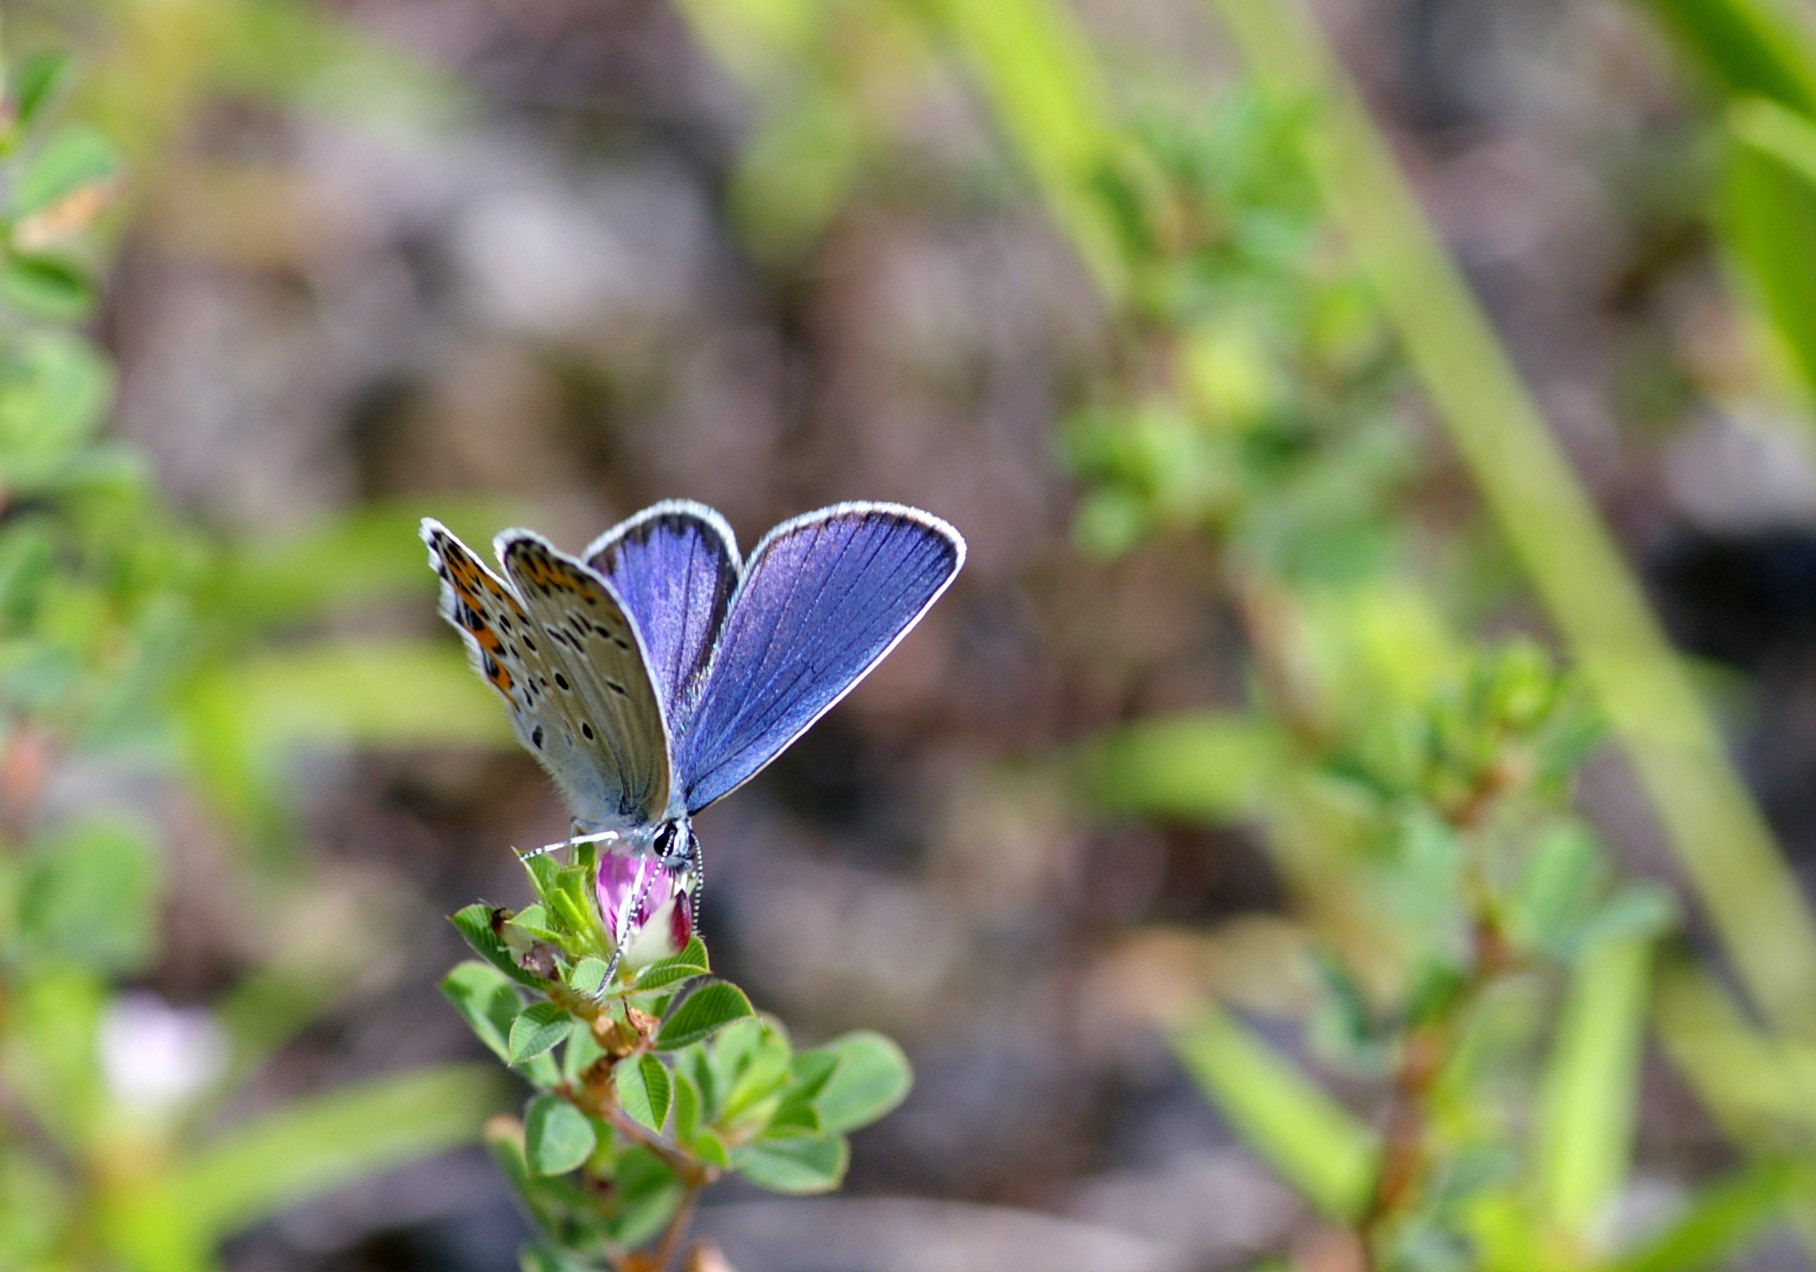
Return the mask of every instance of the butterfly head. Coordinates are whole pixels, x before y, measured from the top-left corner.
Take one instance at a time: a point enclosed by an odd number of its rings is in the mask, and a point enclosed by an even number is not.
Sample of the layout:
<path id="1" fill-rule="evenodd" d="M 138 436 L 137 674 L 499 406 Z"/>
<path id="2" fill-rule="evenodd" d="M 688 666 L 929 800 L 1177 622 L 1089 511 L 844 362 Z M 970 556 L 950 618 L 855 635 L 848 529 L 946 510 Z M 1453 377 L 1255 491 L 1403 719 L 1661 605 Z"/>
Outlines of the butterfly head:
<path id="1" fill-rule="evenodd" d="M 699 854 L 699 841 L 692 829 L 690 820 L 684 816 L 663 823 L 657 830 L 652 846 L 653 852 L 666 868 L 677 874 L 691 873 Z"/>

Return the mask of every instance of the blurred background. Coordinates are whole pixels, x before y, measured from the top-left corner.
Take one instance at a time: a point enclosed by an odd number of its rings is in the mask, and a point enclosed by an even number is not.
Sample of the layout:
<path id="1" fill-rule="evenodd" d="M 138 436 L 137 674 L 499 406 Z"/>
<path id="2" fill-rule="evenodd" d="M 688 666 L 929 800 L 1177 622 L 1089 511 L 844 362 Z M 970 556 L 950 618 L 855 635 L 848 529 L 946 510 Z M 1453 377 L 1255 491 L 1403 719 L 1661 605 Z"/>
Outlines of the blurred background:
<path id="1" fill-rule="evenodd" d="M 909 1103 L 855 1140 L 848 1186 L 836 1198 L 779 1200 L 734 1182 L 712 1193 L 698 1224 L 739 1270 L 1816 1267 L 1816 944 L 1804 906 L 1816 845 L 1816 84 L 1807 6 L 1770 0 L 1331 0 L 1311 8 L 1156 0 L 4 0 L 0 40 L 15 67 L 0 415 L 0 836 L 0 1267 L 260 1272 L 508 1269 L 526 1229 L 476 1132 L 520 1097 L 435 988 L 462 948 L 444 916 L 473 900 L 525 903 L 512 851 L 560 837 L 567 814 L 438 619 L 414 520 L 434 514 L 473 542 L 527 524 L 571 550 L 655 499 L 687 496 L 721 509 L 747 546 L 778 520 L 839 499 L 903 500 L 953 521 L 971 543 L 964 575 L 877 673 L 753 783 L 698 819 L 713 877 L 701 925 L 720 969 L 805 1041 L 864 1026 L 898 1038 L 917 1070 Z M 1498 1004 L 1435 1089 L 1408 1068 L 1437 970 Z M 1416 1186 L 1343 1171 L 1407 1141 Z"/>

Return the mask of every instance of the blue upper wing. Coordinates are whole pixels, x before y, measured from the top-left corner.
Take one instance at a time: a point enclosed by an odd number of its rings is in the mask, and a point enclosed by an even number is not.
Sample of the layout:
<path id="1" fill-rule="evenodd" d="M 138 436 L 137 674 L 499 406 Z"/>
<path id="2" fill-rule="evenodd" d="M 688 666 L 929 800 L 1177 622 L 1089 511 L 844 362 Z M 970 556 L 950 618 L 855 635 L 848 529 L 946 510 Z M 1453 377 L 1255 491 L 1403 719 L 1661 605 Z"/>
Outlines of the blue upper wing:
<path id="1" fill-rule="evenodd" d="M 656 685 L 671 732 L 678 734 L 688 721 L 704 683 L 706 670 L 740 577 L 739 559 L 732 531 L 719 514 L 701 504 L 677 500 L 659 503 L 613 528 L 589 546 L 585 554 L 586 563 L 605 577 L 634 619 L 649 657 L 651 676 Z"/>
<path id="2" fill-rule="evenodd" d="M 675 731 L 675 771 L 690 812 L 708 806 L 754 775 L 855 685 L 905 635 L 957 574 L 966 553 L 963 539 L 949 524 L 924 512 L 897 504 L 840 504 L 782 523 L 756 547 L 734 598 L 696 706 Z"/>

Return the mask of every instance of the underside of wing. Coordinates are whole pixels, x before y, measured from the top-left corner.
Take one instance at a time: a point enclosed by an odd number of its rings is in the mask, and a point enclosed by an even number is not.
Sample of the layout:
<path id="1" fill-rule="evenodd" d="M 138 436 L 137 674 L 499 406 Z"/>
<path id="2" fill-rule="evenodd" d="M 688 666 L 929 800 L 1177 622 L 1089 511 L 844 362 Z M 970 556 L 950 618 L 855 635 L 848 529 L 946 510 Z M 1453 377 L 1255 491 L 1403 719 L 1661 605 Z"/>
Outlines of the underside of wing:
<path id="1" fill-rule="evenodd" d="M 498 535 L 494 547 L 531 623 L 538 645 L 531 651 L 545 661 L 532 678 L 545 740 L 556 733 L 586 756 L 589 772 L 597 776 L 599 802 L 605 806 L 604 827 L 647 824 L 664 816 L 671 796 L 669 741 L 637 628 L 606 581 L 584 564 L 560 552 L 532 532 L 515 530 Z"/>
<path id="2" fill-rule="evenodd" d="M 512 586 L 500 579 L 452 533 L 434 519 L 423 520 L 422 536 L 429 549 L 431 566 L 441 580 L 441 613 L 458 630 L 473 665 L 504 701 L 516 736 L 555 780 L 575 817 L 592 829 L 616 828 L 630 823 L 619 811 L 625 790 L 623 778 L 614 763 L 602 763 L 595 748 L 560 713 L 546 687 L 566 666 L 537 637 L 537 624 Z"/>
<path id="3" fill-rule="evenodd" d="M 732 531 L 719 514 L 697 502 L 674 500 L 657 504 L 610 530 L 587 548 L 586 563 L 606 579 L 634 619 L 649 656 L 651 672 L 672 731 L 681 733 L 699 696 L 712 653 L 740 576 L 739 559 Z"/>
<path id="4" fill-rule="evenodd" d="M 754 775 L 856 684 L 907 633 L 957 574 L 966 552 L 963 539 L 947 522 L 899 504 L 841 504 L 781 524 L 756 547 L 735 595 L 695 711 L 675 742 L 676 767 L 690 812 L 707 806 Z"/>

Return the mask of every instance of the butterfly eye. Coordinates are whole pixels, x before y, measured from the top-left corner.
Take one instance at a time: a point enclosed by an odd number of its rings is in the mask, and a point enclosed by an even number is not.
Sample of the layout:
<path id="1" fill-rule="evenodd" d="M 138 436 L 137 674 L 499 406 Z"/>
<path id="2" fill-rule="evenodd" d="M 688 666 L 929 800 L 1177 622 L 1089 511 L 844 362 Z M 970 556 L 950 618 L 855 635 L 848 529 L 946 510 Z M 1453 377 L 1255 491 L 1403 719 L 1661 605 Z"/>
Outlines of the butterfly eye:
<path id="1" fill-rule="evenodd" d="M 656 836 L 653 845 L 656 855 L 661 859 L 666 860 L 671 856 L 674 850 L 678 829 L 676 823 L 670 822 L 661 827 Z"/>

